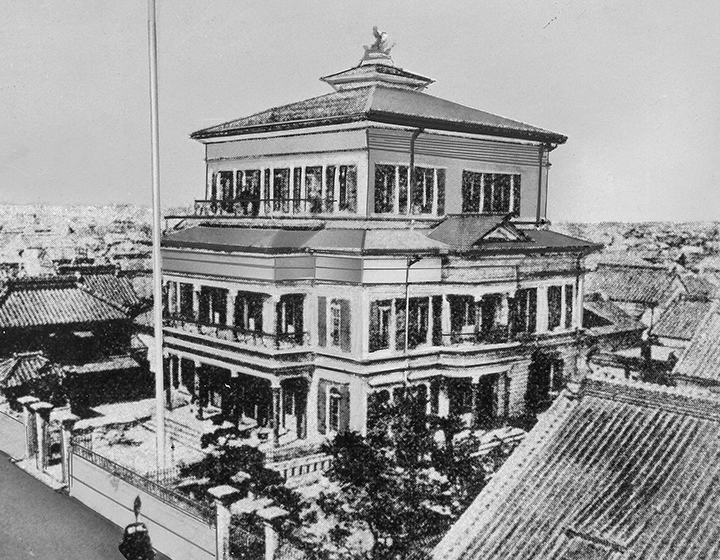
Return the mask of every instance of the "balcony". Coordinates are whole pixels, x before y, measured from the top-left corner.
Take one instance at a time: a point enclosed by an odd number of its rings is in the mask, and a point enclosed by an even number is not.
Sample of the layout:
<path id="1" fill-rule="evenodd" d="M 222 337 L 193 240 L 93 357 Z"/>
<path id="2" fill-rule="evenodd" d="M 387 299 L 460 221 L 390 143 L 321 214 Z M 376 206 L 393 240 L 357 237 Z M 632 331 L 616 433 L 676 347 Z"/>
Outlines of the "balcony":
<path id="1" fill-rule="evenodd" d="M 177 316 L 166 316 L 164 320 L 165 327 L 177 329 L 187 333 L 211 337 L 224 341 L 240 344 L 261 349 L 274 350 L 290 350 L 309 345 L 309 333 L 305 332 L 271 334 L 262 332 L 246 330 L 240 327 L 201 322 Z"/>
<path id="2" fill-rule="evenodd" d="M 273 199 L 249 198 L 226 200 L 195 200 L 194 207 L 194 215 L 198 217 L 252 217 L 276 215 L 288 215 L 311 216 L 319 214 L 331 214 L 337 212 L 334 199 L 323 199 L 319 198 L 287 199 Z M 344 210 L 354 212 L 350 207 Z"/>
<path id="3" fill-rule="evenodd" d="M 472 345 L 484 345 L 510 343 L 519 341 L 522 337 L 519 332 L 515 337 L 511 334 L 507 326 L 496 326 L 484 332 L 470 332 L 454 331 L 450 333 L 442 333 L 444 345 L 459 345 L 463 344 Z"/>

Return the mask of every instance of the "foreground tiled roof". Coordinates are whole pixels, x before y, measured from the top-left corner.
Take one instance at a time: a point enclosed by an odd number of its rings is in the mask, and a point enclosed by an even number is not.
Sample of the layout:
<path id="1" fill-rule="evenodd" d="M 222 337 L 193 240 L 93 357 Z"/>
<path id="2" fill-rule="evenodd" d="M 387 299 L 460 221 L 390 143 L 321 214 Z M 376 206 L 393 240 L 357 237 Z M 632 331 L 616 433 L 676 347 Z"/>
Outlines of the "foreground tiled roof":
<path id="1" fill-rule="evenodd" d="M 124 319 L 128 317 L 123 309 L 102 299 L 83 287 L 73 277 L 56 277 L 58 278 L 26 279 L 9 280 L 0 292 L 0 328 L 18 328 L 57 325 L 71 325 Z"/>
<path id="2" fill-rule="evenodd" d="M 587 380 L 575 395 L 565 391 L 433 551 L 432 560 L 699 560 L 720 557 L 720 484 L 720 401 L 715 394 L 634 383 Z"/>
<path id="3" fill-rule="evenodd" d="M 97 275 L 90 275 L 82 277 L 81 284 L 95 296 L 107 302 L 117 306 L 129 312 L 143 305 L 142 301 L 136 292 L 130 280 L 125 277 L 119 277 L 112 274 L 99 274 Z"/>
<path id="4" fill-rule="evenodd" d="M 270 131 L 366 121 L 425 127 L 430 128 L 563 143 L 567 138 L 563 135 L 416 91 L 384 85 L 372 85 L 335 92 L 273 108 L 242 118 L 194 132 L 191 138 L 200 139 Z"/>
<path id="5" fill-rule="evenodd" d="M 62 372 L 60 368 L 51 362 L 40 352 L 32 352 L 17 354 L 0 362 L 0 387 L 7 388 L 18 387 L 43 378 L 47 376 L 62 376 Z"/>
<path id="6" fill-rule="evenodd" d="M 709 281 L 698 275 L 686 273 L 679 276 L 681 282 L 688 297 L 700 299 L 711 299 L 717 296 L 719 289 Z"/>
<path id="7" fill-rule="evenodd" d="M 190 248 L 220 251 L 291 252 L 335 251 L 367 254 L 416 253 L 435 254 L 455 251 L 494 252 L 525 252 L 538 251 L 593 250 L 599 246 L 588 242 L 546 230 L 522 230 L 522 239 L 517 241 L 484 241 L 467 246 L 458 246 L 451 234 L 435 235 L 429 229 L 371 228 L 341 228 L 293 229 L 196 226 L 167 235 L 163 240 L 163 248 Z M 465 232 L 465 237 L 475 240 L 497 226 L 503 218 L 490 217 L 473 223 L 480 224 L 480 229 L 472 233 Z M 486 222 L 492 226 L 484 227 Z"/>
<path id="8" fill-rule="evenodd" d="M 586 275 L 586 292 L 600 292 L 607 298 L 614 301 L 633 303 L 641 303 L 653 306 L 662 302 L 671 295 L 674 276 L 671 272 L 663 269 L 628 266 L 613 266 L 601 265 L 593 272 Z"/>
<path id="9" fill-rule="evenodd" d="M 688 378 L 693 378 L 714 384 L 720 384 L 720 314 L 714 312 L 709 314 L 699 326 L 690 342 L 673 370 L 672 374 Z"/>
<path id="10" fill-rule="evenodd" d="M 652 333 L 660 337 L 676 339 L 688 341 L 693 337 L 699 326 L 705 319 L 713 304 L 709 302 L 682 299 L 678 299 L 665 309 L 658 319 L 652 330 Z"/>

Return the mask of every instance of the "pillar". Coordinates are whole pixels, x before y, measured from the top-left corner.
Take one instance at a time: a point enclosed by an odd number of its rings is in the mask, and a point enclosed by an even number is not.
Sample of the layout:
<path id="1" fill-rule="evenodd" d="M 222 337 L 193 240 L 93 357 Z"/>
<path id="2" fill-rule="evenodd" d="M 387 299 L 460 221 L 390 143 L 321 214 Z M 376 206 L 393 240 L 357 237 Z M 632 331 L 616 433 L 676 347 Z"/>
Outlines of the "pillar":
<path id="1" fill-rule="evenodd" d="M 296 431 L 298 439 L 307 439 L 307 418 L 309 406 L 308 399 L 309 392 L 306 381 L 298 385 L 296 396 Z"/>
<path id="2" fill-rule="evenodd" d="M 548 315 L 549 311 L 548 306 L 548 296 L 547 294 L 548 290 L 547 286 L 539 286 L 537 289 L 537 332 L 540 333 L 547 332 L 548 328 Z"/>
<path id="3" fill-rule="evenodd" d="M 40 401 L 32 404 L 30 408 L 34 411 L 36 420 L 37 444 L 36 464 L 38 469 L 42 471 L 46 469 L 48 465 L 48 453 L 49 449 L 48 426 L 51 411 L 54 407 L 52 404 Z"/>
<path id="4" fill-rule="evenodd" d="M 442 342 L 446 345 L 451 343 L 450 332 L 451 334 L 451 313 L 449 301 L 447 295 L 443 295 L 442 304 L 441 323 L 442 321 Z"/>
<path id="5" fill-rule="evenodd" d="M 287 516 L 289 512 L 277 506 L 272 506 L 258 511 L 257 515 L 263 520 L 265 528 L 265 560 L 275 560 L 279 558 L 278 554 L 280 546 L 280 538 L 276 526 Z"/>
<path id="6" fill-rule="evenodd" d="M 35 414 L 33 410 L 29 407 L 40 400 L 32 396 L 25 396 L 17 399 L 17 402 L 23 406 L 25 433 L 25 459 L 32 461 L 34 461 L 37 453 L 37 436 Z"/>
<path id="7" fill-rule="evenodd" d="M 272 384 L 271 388 L 272 394 L 272 438 L 273 446 L 277 447 L 279 444 L 279 437 L 281 417 L 281 404 L 282 390 L 280 385 Z"/>
<path id="8" fill-rule="evenodd" d="M 426 342 L 428 346 L 432 346 L 433 333 L 434 325 L 434 318 L 432 301 L 432 297 L 428 297 L 428 325 L 426 338 Z"/>
<path id="9" fill-rule="evenodd" d="M 235 306 L 238 290 L 236 289 L 228 289 L 227 299 L 226 316 L 226 324 L 229 326 L 235 326 Z"/>
<path id="10" fill-rule="evenodd" d="M 230 526 L 231 518 L 230 505 L 239 497 L 240 493 L 236 488 L 226 485 L 210 488 L 207 493 L 212 497 L 216 508 L 216 560 L 231 560 L 230 551 Z"/>
<path id="11" fill-rule="evenodd" d="M 447 382 L 444 378 L 440 378 L 440 381 L 438 391 L 438 416 L 443 417 L 447 417 L 449 413 L 449 396 L 448 391 Z"/>
<path id="12" fill-rule="evenodd" d="M 262 314 L 263 320 L 263 331 L 274 336 L 276 332 L 276 322 L 278 319 L 276 315 L 277 304 L 281 297 L 277 295 L 270 295 L 263 302 Z"/>
<path id="13" fill-rule="evenodd" d="M 201 420 L 203 419 L 203 400 L 204 396 L 202 393 L 202 388 L 203 389 L 200 377 L 201 373 L 201 363 L 197 359 L 194 363 L 194 374 L 195 392 L 197 405 L 198 407 L 197 418 Z"/>
<path id="14" fill-rule="evenodd" d="M 61 452 L 62 474 L 62 484 L 68 484 L 69 482 L 70 455 L 72 438 L 72 432 L 75 424 L 79 419 L 79 417 L 69 412 L 55 419 L 60 422 L 61 430 Z"/>
<path id="15" fill-rule="evenodd" d="M 199 321 L 199 310 L 200 296 L 201 286 L 198 284 L 193 284 L 192 300 L 193 312 L 193 317 L 195 321 Z"/>

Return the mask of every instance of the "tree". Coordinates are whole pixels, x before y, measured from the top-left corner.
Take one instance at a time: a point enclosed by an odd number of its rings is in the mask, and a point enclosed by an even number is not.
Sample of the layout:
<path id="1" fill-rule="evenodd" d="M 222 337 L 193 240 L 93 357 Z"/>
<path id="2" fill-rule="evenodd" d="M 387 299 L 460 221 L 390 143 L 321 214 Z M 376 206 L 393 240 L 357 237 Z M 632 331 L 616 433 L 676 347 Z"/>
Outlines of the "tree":
<path id="1" fill-rule="evenodd" d="M 326 539 L 312 542 L 314 558 L 341 558 L 342 551 L 353 548 L 347 543 L 364 530 L 372 536 L 364 551 L 357 551 L 349 558 L 403 558 L 415 542 L 443 532 L 464 510 L 480 491 L 506 451 L 498 452 L 490 456 L 478 454 L 479 441 L 468 432 L 461 434 L 464 429 L 459 417 L 440 418 L 427 416 L 425 396 L 407 388 L 397 394 L 392 403 L 374 403 L 368 415 L 372 421 L 366 437 L 352 432 L 337 436 L 322 449 L 334 458 L 327 475 L 335 487 L 322 493 L 316 502 L 320 511 L 333 526 Z"/>

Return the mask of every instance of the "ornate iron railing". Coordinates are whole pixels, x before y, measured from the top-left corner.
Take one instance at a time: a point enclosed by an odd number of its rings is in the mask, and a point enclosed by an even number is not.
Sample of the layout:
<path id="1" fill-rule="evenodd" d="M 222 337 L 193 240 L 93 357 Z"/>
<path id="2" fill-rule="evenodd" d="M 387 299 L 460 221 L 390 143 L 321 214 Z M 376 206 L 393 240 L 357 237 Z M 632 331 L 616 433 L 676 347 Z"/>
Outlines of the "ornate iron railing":
<path id="1" fill-rule="evenodd" d="M 159 500 L 201 520 L 211 525 L 215 525 L 215 510 L 212 505 L 199 503 L 183 495 L 172 489 L 166 487 L 104 457 L 92 451 L 73 442 L 72 447 L 72 453 L 90 462 L 131 485 L 146 492 Z"/>
<path id="2" fill-rule="evenodd" d="M 235 342 L 251 346 L 273 349 L 291 349 L 308 345 L 310 337 L 309 332 L 285 333 L 275 334 L 246 330 L 239 327 L 196 321 L 177 316 L 166 316 L 164 320 L 165 326 L 182 330 L 189 333 L 213 337 L 223 341 Z"/>

